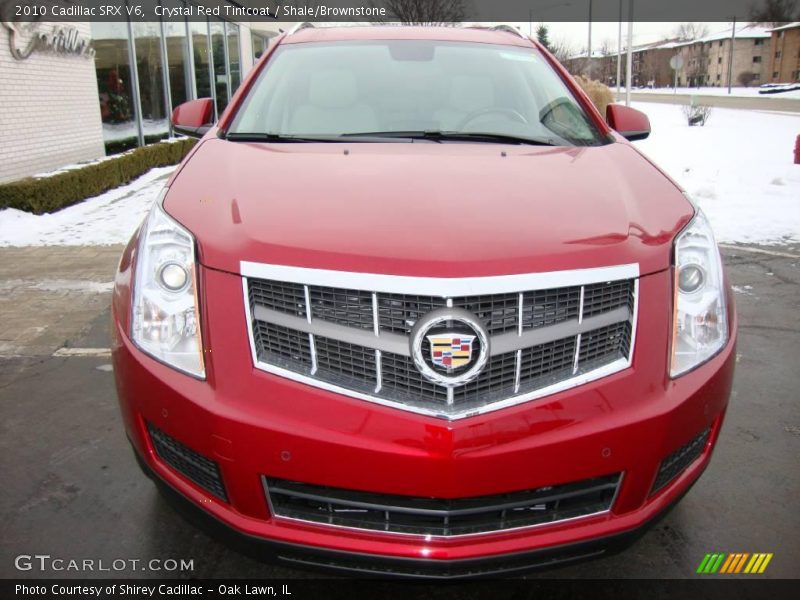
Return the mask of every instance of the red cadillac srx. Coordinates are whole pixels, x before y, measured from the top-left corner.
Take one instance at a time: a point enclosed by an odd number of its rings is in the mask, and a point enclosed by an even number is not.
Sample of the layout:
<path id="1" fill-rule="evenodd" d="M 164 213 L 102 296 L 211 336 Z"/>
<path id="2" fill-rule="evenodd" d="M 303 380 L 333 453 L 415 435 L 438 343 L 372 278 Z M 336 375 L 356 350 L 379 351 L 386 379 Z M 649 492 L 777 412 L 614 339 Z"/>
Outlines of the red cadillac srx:
<path id="1" fill-rule="evenodd" d="M 128 436 L 142 469 L 195 516 L 268 556 L 301 564 L 378 574 L 460 577 L 507 573 L 592 557 L 622 547 L 683 495 L 707 466 L 723 420 L 734 372 L 736 323 L 733 300 L 708 220 L 679 187 L 628 142 L 651 132 L 646 115 L 613 103 L 604 118 L 546 49 L 512 29 L 377 27 L 315 28 L 306 24 L 275 40 L 217 121 L 209 98 L 178 106 L 172 117 L 177 131 L 203 137 L 174 174 L 122 255 L 113 298 L 113 357 L 118 396 Z"/>

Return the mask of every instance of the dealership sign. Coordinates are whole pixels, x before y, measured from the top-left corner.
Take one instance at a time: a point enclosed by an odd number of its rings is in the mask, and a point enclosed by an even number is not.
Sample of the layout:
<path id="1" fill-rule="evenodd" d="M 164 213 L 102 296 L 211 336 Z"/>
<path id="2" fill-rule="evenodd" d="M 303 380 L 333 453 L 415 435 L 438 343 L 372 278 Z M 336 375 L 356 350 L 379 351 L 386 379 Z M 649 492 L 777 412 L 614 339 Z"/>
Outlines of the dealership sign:
<path id="1" fill-rule="evenodd" d="M 77 55 L 92 58 L 96 55 L 90 40 L 83 37 L 76 27 L 54 25 L 50 32 L 39 31 L 40 22 L 28 22 L 0 21 L 9 33 L 9 45 L 12 56 L 18 60 L 25 60 L 35 52 L 53 53 L 60 55 Z"/>

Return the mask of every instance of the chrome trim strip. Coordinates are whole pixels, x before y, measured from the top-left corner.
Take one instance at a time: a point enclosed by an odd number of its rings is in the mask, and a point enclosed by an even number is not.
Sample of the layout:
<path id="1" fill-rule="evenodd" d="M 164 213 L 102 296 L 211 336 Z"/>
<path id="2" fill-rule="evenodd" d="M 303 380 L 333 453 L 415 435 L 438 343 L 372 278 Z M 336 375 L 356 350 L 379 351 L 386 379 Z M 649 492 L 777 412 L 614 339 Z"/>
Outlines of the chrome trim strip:
<path id="1" fill-rule="evenodd" d="M 412 356 L 408 337 L 400 334 L 383 332 L 379 337 L 367 330 L 341 325 L 319 319 L 311 320 L 266 308 L 262 306 L 254 306 L 253 319 L 308 333 L 330 338 L 357 345 L 410 357 Z M 524 332 L 520 335 L 512 331 L 488 338 L 489 356 L 494 356 L 547 343 L 617 323 L 630 320 L 631 316 L 626 306 L 587 318 L 580 324 L 575 319 Z"/>
<path id="2" fill-rule="evenodd" d="M 257 369 L 331 392 L 418 414 L 449 420 L 456 420 L 485 414 L 577 387 L 619 372 L 630 366 L 627 360 L 621 358 L 613 362 L 594 370 L 521 395 L 513 396 L 484 406 L 468 408 L 456 412 L 444 413 L 434 409 L 407 404 L 341 387 L 312 377 L 256 360 L 254 365 Z"/>
<path id="3" fill-rule="evenodd" d="M 524 297 L 524 293 L 520 292 L 518 295 L 518 316 L 517 314 L 518 322 L 518 328 L 517 335 L 522 337 L 523 331 L 523 311 Z"/>
<path id="4" fill-rule="evenodd" d="M 253 319 L 285 327 L 306 333 L 312 334 L 366 347 L 411 357 L 411 353 L 407 337 L 400 334 L 385 332 L 377 338 L 372 331 L 347 326 L 318 319 L 312 321 L 296 316 L 266 308 L 256 305 L 253 310 Z"/>
<path id="5" fill-rule="evenodd" d="M 625 472 L 624 471 L 620 473 L 617 483 L 617 486 L 614 494 L 609 504 L 609 511 L 613 510 L 616 501 L 618 496 L 625 476 Z"/>
<path id="6" fill-rule="evenodd" d="M 545 527 L 610 514 L 621 484 L 621 478 L 616 492 L 607 509 L 588 514 L 545 523 L 541 523 L 491 531 L 443 536 L 431 534 L 416 534 L 403 532 L 374 530 L 334 524 L 323 523 L 279 515 L 275 511 L 270 495 L 267 477 L 262 475 L 262 487 L 266 496 L 270 514 L 273 519 L 301 523 L 312 526 L 318 526 L 324 528 L 336 528 L 364 533 L 373 533 L 379 536 L 384 535 L 399 536 L 411 539 L 419 539 L 430 540 L 435 539 L 442 540 L 462 538 L 473 536 L 478 537 L 490 535 L 501 535 L 511 532 L 518 532 L 522 530 Z"/>
<path id="7" fill-rule="evenodd" d="M 447 399 L 446 397 L 447 406 L 452 406 L 454 403 L 454 388 L 448 385 L 447 390 Z"/>
<path id="8" fill-rule="evenodd" d="M 519 392 L 520 386 L 521 370 L 522 350 L 518 349 L 516 353 L 515 364 L 515 377 L 514 392 L 515 394 Z"/>
<path id="9" fill-rule="evenodd" d="M 491 345 L 490 356 L 512 352 L 518 349 L 524 349 L 577 335 L 613 324 L 630 320 L 631 314 L 627 307 L 620 307 L 591 317 L 582 321 L 573 319 L 552 325 L 526 331 L 521 336 L 514 332 L 507 332 L 490 338 Z"/>
<path id="10" fill-rule="evenodd" d="M 379 310 L 377 297 L 377 293 L 373 292 L 372 295 L 372 305 L 373 327 L 374 336 L 379 337 L 380 335 Z"/>
<path id="11" fill-rule="evenodd" d="M 579 309 L 578 320 L 578 324 L 582 323 L 583 320 L 584 306 L 585 287 L 583 284 L 580 289 Z"/>
<path id="12" fill-rule="evenodd" d="M 376 385 L 374 393 L 379 393 L 382 387 L 382 355 L 381 350 L 375 349 L 376 377 Z"/>
<path id="13" fill-rule="evenodd" d="M 632 320 L 631 328 L 630 349 L 628 359 L 629 364 L 632 364 L 634 353 L 634 349 L 636 341 L 639 305 L 639 278 L 634 280 L 634 302 Z"/>
<path id="14" fill-rule="evenodd" d="M 437 278 L 404 276 L 315 269 L 240 261 L 241 276 L 247 277 L 276 280 L 300 284 L 362 290 L 374 292 L 427 295 L 444 298 L 506 293 L 592 284 L 639 277 L 639 265 L 635 263 L 623 265 L 563 271 L 465 278 Z"/>
<path id="15" fill-rule="evenodd" d="M 581 339 L 581 333 L 578 334 L 575 341 L 575 349 L 573 361 L 573 375 L 577 374 L 579 363 L 579 358 Z"/>
<path id="16" fill-rule="evenodd" d="M 309 344 L 309 349 L 312 363 L 311 374 L 315 374 L 318 368 L 314 334 L 314 333 L 310 331 L 308 332 Z M 312 322 L 312 311 L 310 297 L 309 285 L 304 285 L 304 293 L 306 309 L 306 319 L 309 324 Z"/>

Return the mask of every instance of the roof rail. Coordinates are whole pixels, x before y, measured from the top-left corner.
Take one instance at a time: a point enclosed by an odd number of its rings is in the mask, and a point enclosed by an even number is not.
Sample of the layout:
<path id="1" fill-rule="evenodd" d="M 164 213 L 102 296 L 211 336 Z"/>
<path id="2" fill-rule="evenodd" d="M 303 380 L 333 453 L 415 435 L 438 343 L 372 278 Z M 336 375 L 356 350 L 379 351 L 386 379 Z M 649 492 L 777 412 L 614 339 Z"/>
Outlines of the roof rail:
<path id="1" fill-rule="evenodd" d="M 311 28 L 315 28 L 314 24 L 310 22 L 300 22 L 290 29 L 287 35 L 291 35 L 300 31 L 304 29 Z"/>
<path id="2" fill-rule="evenodd" d="M 507 32 L 512 33 L 524 39 L 528 39 L 519 29 L 508 24 L 500 24 L 492 27 L 491 26 L 491 30 Z"/>

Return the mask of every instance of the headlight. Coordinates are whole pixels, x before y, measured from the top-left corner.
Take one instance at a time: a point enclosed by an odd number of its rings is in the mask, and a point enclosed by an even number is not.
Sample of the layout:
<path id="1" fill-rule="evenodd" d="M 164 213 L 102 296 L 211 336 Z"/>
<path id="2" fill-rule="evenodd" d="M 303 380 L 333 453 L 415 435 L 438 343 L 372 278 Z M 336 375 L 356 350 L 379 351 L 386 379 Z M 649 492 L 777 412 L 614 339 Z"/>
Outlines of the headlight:
<path id="1" fill-rule="evenodd" d="M 728 338 L 727 314 L 723 281 L 721 258 L 709 224 L 704 214 L 698 209 L 696 216 L 675 240 L 674 318 L 671 366 L 671 376 L 676 377 L 694 368 L 708 360 L 723 348 Z"/>
<path id="2" fill-rule="evenodd" d="M 197 377 L 204 378 L 205 374 L 199 318 L 195 261 L 195 245 L 193 235 L 167 215 L 162 208 L 162 201 L 167 192 L 166 187 L 154 205 L 144 223 L 140 236 L 136 264 L 136 272 L 133 290 L 132 330 L 130 335 L 138 347 L 155 358 L 175 368 Z"/>

